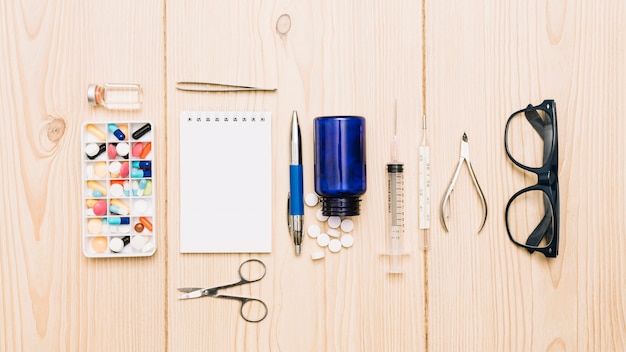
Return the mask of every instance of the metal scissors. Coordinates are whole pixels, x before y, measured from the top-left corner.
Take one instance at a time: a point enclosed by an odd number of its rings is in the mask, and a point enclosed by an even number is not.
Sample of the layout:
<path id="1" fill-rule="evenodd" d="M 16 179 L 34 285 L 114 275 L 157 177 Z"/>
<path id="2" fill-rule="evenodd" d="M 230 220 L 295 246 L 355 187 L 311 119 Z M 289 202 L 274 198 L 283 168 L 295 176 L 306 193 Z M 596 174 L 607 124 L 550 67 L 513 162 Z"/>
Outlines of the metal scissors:
<path id="1" fill-rule="evenodd" d="M 262 321 L 267 315 L 268 311 L 267 305 L 261 300 L 256 298 L 226 295 L 218 294 L 219 290 L 247 284 L 259 281 L 266 275 L 266 268 L 264 263 L 257 259 L 250 259 L 241 263 L 238 270 L 240 280 L 231 284 L 224 285 L 210 288 L 200 288 L 194 287 L 178 288 L 178 290 L 185 293 L 178 298 L 181 299 L 191 299 L 209 296 L 210 297 L 234 300 L 241 302 L 240 315 L 245 321 L 254 323 Z"/>
<path id="2" fill-rule="evenodd" d="M 487 205 L 485 197 L 479 184 L 476 177 L 470 161 L 469 146 L 467 134 L 465 132 L 462 137 L 460 155 L 460 159 L 452 179 L 442 201 L 441 208 L 441 221 L 446 232 L 449 232 L 445 220 L 446 217 L 445 212 L 445 207 L 448 202 L 459 174 L 463 162 L 465 161 L 468 167 L 470 175 L 480 197 L 484 215 L 481 226 L 478 231 L 479 234 L 486 222 L 487 216 Z"/>

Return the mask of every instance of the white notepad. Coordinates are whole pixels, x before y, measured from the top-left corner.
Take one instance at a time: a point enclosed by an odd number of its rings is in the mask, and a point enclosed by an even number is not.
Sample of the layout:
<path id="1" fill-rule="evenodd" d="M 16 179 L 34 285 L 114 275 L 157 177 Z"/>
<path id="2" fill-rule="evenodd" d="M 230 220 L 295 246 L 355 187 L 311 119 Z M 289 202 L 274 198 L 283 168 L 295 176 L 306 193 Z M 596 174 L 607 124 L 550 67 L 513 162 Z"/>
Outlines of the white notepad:
<path id="1" fill-rule="evenodd" d="M 180 253 L 271 253 L 272 239 L 272 173 L 271 112 L 240 112 L 182 111 L 180 118 Z"/>

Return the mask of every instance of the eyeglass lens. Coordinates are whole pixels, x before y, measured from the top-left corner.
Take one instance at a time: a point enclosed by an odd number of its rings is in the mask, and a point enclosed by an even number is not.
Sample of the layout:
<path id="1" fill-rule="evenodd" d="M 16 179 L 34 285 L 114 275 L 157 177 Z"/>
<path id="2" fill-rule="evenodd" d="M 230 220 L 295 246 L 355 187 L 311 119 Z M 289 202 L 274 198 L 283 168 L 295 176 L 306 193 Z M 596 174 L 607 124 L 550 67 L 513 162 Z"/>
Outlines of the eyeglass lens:
<path id="1" fill-rule="evenodd" d="M 551 151 L 553 139 L 552 122 L 551 117 L 547 112 L 542 110 L 530 109 L 513 115 L 508 125 L 507 143 L 512 157 L 521 164 L 533 168 L 538 168 L 543 166 L 548 160 Z"/>
<path id="2" fill-rule="evenodd" d="M 546 193 L 541 190 L 531 190 L 521 194 L 512 200 L 507 213 L 507 222 L 510 234 L 513 240 L 519 244 L 538 249 L 548 247 L 554 236 L 554 222 L 552 205 Z"/>

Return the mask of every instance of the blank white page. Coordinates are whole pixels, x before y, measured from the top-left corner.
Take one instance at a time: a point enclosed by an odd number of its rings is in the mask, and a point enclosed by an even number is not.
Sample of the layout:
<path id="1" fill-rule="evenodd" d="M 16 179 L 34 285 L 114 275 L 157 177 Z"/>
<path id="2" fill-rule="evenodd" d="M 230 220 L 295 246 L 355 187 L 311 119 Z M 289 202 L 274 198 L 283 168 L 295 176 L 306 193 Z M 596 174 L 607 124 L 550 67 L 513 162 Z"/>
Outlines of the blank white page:
<path id="1" fill-rule="evenodd" d="M 182 111 L 180 118 L 180 253 L 270 253 L 272 244 L 272 183 L 271 112 L 240 112 Z"/>

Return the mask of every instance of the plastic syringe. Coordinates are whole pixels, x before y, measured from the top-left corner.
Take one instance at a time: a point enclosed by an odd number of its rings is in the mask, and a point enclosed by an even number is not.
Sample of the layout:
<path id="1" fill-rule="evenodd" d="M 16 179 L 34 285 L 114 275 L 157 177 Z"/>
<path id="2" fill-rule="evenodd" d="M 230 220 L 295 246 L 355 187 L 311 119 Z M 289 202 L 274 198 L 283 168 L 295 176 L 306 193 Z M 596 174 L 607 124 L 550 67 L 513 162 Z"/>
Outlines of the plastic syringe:
<path id="1" fill-rule="evenodd" d="M 427 126 L 426 121 L 426 115 L 423 115 L 422 127 L 423 131 L 423 135 L 421 144 L 419 148 L 419 227 L 423 235 L 423 248 L 425 251 L 429 249 L 430 245 L 430 220 L 431 216 L 430 211 L 430 152 L 426 135 Z"/>
<path id="2" fill-rule="evenodd" d="M 402 272 L 400 256 L 408 254 L 404 249 L 404 166 L 399 160 L 397 132 L 397 101 L 396 104 L 394 129 L 394 134 L 391 146 L 391 161 L 386 165 L 388 189 L 388 209 L 387 209 L 389 225 L 389 233 L 387 234 L 386 249 L 385 255 L 390 256 L 390 266 L 388 273 L 398 274 Z"/>

